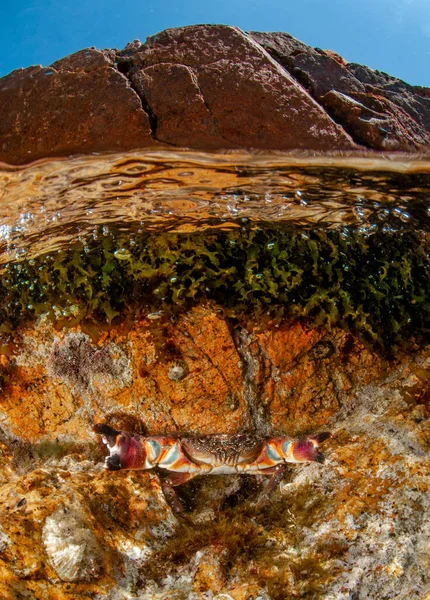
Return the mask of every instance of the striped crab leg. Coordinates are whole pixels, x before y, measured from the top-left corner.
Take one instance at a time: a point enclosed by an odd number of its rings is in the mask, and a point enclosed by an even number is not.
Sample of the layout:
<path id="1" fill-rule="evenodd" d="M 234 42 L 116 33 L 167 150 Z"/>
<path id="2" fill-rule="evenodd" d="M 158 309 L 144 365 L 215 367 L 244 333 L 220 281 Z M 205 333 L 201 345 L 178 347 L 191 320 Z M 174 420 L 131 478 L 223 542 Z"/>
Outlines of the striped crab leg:
<path id="1" fill-rule="evenodd" d="M 319 444 L 332 437 L 332 434 L 328 432 L 324 432 L 313 435 L 307 438 L 295 440 L 287 440 L 284 438 L 274 438 L 268 441 L 265 447 L 264 455 L 261 456 L 260 473 L 265 474 L 273 474 L 267 484 L 261 499 L 262 499 L 274 491 L 281 481 L 287 469 L 288 463 L 297 463 L 318 462 L 322 464 L 325 462 L 325 457 L 319 450 Z M 269 466 L 264 470 L 263 465 L 273 465 L 273 461 L 277 462 L 277 457 L 283 460 L 275 466 Z"/>
<path id="2" fill-rule="evenodd" d="M 174 438 L 166 436 L 143 437 L 116 430 L 106 424 L 97 424 L 92 428 L 95 433 L 102 435 L 102 440 L 108 447 L 110 454 L 105 460 L 105 469 L 113 471 L 124 469 L 129 470 L 148 470 L 160 465 L 171 471 L 168 478 L 160 478 L 161 487 L 166 500 L 176 514 L 181 514 L 184 510 L 172 486 L 179 485 L 211 468 L 195 464 L 187 458 L 183 452 L 179 441 Z"/>
<path id="3" fill-rule="evenodd" d="M 254 462 L 245 466 L 246 471 L 252 472 L 254 469 L 258 472 L 267 474 L 269 469 L 280 464 L 291 463 L 300 463 L 315 462 L 324 463 L 325 459 L 324 455 L 319 451 L 319 445 L 332 436 L 330 432 L 322 432 L 305 438 L 295 439 L 284 437 L 276 437 L 267 439 L 260 454 Z"/>

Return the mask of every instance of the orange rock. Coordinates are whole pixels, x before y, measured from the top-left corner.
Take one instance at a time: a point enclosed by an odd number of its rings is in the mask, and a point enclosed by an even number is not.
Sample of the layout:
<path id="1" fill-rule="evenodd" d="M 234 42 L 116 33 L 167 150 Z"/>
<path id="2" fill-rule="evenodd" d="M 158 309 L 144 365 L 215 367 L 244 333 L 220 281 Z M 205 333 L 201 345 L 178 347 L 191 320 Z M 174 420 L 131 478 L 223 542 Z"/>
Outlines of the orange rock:
<path id="1" fill-rule="evenodd" d="M 429 558 L 424 517 L 430 508 L 428 381 L 428 348 L 390 364 L 369 351 L 350 335 L 339 330 L 329 332 L 297 323 L 262 331 L 235 330 L 211 307 L 200 306 L 170 322 L 125 324 L 91 337 L 76 327 L 57 329 L 45 321 L 15 332 L 15 353 L 8 357 L 0 401 L 0 579 L 6 600 L 28 593 L 41 600 L 107 597 L 113 589 L 127 597 L 174 598 L 216 590 L 238 600 L 253 596 L 329 597 L 342 598 L 363 593 L 360 582 L 366 581 L 366 597 L 391 596 L 419 598 L 428 572 Z M 177 489 L 187 511 L 184 519 L 174 517 L 164 498 L 155 472 L 106 472 L 101 469 L 104 450 L 94 442 L 90 429 L 95 419 L 140 432 L 232 432 L 255 426 L 261 435 L 274 429 L 292 435 L 330 429 L 334 437 L 325 443 L 326 464 L 292 465 L 271 497 L 256 504 L 265 482 L 255 478 L 225 476 L 200 478 Z M 87 580 L 85 568 L 76 562 L 70 581 L 64 581 L 64 563 L 52 559 L 52 548 L 64 540 L 65 556 L 72 554 L 70 539 L 76 538 L 75 529 L 89 529 L 88 547 L 101 552 L 92 580 Z M 72 525 L 69 542 L 55 523 L 64 508 Z"/>
<path id="2" fill-rule="evenodd" d="M 0 402 L 4 425 L 10 432 L 23 440 L 35 442 L 44 438 L 54 439 L 59 436 L 67 436 L 75 440 L 89 439 L 92 422 L 109 419 L 109 413 L 131 415 L 153 432 L 192 431 L 203 433 L 234 432 L 241 426 L 244 403 L 239 356 L 226 323 L 211 310 L 196 308 L 174 324 L 156 327 L 148 321 L 139 323 L 135 328 L 125 333 L 112 331 L 95 346 L 89 337 L 75 329 L 58 332 L 45 322 L 35 329 L 20 330 L 17 354 L 12 359 L 13 375 L 6 385 Z"/>

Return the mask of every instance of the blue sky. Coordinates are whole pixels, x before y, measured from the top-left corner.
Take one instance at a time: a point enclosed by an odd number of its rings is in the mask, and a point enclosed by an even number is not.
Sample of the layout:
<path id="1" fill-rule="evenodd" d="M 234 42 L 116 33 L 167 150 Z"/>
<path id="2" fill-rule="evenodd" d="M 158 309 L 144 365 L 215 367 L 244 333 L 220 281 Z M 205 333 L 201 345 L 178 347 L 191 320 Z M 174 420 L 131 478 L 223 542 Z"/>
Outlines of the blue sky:
<path id="1" fill-rule="evenodd" d="M 349 61 L 362 63 L 401 78 L 412 84 L 430 86 L 430 0 L 159 0 L 0 0 L 0 77 L 14 69 L 35 64 L 48 65 L 55 60 L 84 47 L 95 46 L 99 48 L 124 47 L 127 42 L 137 38 L 141 40 L 165 28 L 198 23 L 222 23 L 236 25 L 245 30 L 274 31 L 287 31 L 307 44 L 336 51 Z"/>

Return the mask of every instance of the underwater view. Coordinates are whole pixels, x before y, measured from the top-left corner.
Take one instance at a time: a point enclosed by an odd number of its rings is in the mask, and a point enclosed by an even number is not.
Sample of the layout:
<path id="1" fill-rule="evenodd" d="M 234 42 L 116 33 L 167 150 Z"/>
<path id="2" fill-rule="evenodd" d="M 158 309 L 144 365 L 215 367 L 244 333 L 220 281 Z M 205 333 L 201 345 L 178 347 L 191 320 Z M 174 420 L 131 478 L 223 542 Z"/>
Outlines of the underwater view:
<path id="1" fill-rule="evenodd" d="M 146 151 L 41 161 L 21 168 L 3 165 L 0 173 L 1 199 L 0 369 L 2 446 L 1 495 L 1 556 L 8 589 L 18 591 L 30 581 L 38 599 L 46 581 L 56 581 L 51 597 L 80 598 L 96 592 L 99 598 L 348 598 L 350 577 L 390 593 L 394 578 L 420 598 L 428 571 L 428 554 L 420 541 L 428 508 L 428 473 L 425 456 L 429 448 L 429 219 L 430 163 L 424 159 L 370 158 L 238 153 L 218 154 L 177 151 Z M 220 441 L 213 434 L 230 434 L 229 442 L 239 454 L 244 432 L 252 448 L 273 436 L 298 440 L 327 429 L 333 435 L 322 447 L 326 459 L 288 466 L 270 487 L 265 470 L 236 469 L 206 478 L 159 468 L 158 472 L 129 470 L 123 456 L 111 475 L 103 469 L 104 451 L 92 429 L 95 423 L 107 423 L 112 430 L 98 426 L 111 449 L 120 430 L 148 438 L 166 434 L 189 445 L 185 456 L 195 457 L 187 439 L 203 435 L 216 457 Z"/>
<path id="2" fill-rule="evenodd" d="M 10 334 L 20 322 L 45 314 L 56 320 L 71 319 L 75 325 L 86 321 L 116 323 L 125 316 L 165 321 L 201 302 L 214 302 L 222 314 L 238 323 L 254 318 L 268 325 L 279 325 L 283 319 L 307 318 L 312 326 L 339 326 L 358 335 L 363 342 L 389 353 L 401 346 L 427 339 L 429 318 L 428 293 L 428 261 L 430 162 L 422 159 L 408 161 L 348 158 L 237 154 L 215 155 L 201 153 L 156 151 L 39 162 L 28 167 L 4 167 L 0 179 L 3 192 L 0 257 L 2 333 Z"/>

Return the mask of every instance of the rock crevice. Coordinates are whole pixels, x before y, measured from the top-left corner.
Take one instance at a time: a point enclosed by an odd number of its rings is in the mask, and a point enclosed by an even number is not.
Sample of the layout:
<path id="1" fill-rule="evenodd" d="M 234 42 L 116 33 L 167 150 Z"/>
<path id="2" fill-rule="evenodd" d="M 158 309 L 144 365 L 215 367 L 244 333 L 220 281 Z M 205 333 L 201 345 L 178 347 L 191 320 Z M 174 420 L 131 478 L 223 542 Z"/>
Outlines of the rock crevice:
<path id="1" fill-rule="evenodd" d="M 348 63 L 335 53 L 307 46 L 286 33 L 267 33 L 251 32 L 252 37 L 315 99 L 333 120 L 344 128 L 358 145 L 377 150 L 397 150 L 418 151 L 427 149 L 430 144 L 430 102 L 422 88 L 415 87 L 379 71 L 374 71 L 365 66 Z"/>
<path id="2" fill-rule="evenodd" d="M 128 61 L 122 61 L 120 62 L 116 62 L 115 65 L 116 69 L 127 79 L 128 83 L 133 91 L 135 92 L 141 103 L 142 109 L 147 116 L 150 128 L 151 137 L 155 140 L 157 140 L 157 130 L 158 120 L 157 116 L 153 113 L 152 109 L 141 89 L 139 89 L 130 74 L 131 63 Z"/>
<path id="3" fill-rule="evenodd" d="M 428 89 L 415 87 L 361 65 L 349 64 L 335 53 L 311 48 L 285 33 L 245 33 L 236 27 L 200 25 L 167 30 L 149 38 L 144 44 L 134 41 L 123 50 L 85 49 L 55 62 L 49 68 L 33 67 L 17 70 L 0 80 L 0 160 L 12 164 L 23 164 L 39 158 L 105 151 L 115 151 L 170 146 L 207 150 L 246 149 L 332 151 L 427 151 L 430 146 L 430 93 Z"/>

